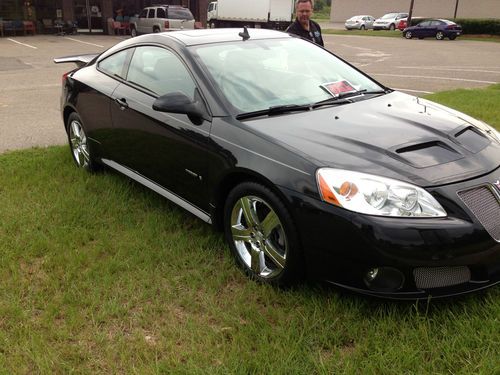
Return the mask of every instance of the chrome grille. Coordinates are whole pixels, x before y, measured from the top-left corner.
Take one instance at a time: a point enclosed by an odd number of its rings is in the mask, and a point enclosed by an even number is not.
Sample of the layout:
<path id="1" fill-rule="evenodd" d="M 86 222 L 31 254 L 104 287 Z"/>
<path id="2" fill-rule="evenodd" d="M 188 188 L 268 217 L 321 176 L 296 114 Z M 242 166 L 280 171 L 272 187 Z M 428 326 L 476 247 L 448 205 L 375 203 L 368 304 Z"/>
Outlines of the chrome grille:
<path id="1" fill-rule="evenodd" d="M 458 192 L 459 196 L 466 206 L 469 208 L 486 230 L 495 240 L 500 242 L 500 202 L 497 193 L 494 192 L 494 186 L 484 185 L 471 189 Z"/>
<path id="2" fill-rule="evenodd" d="M 413 270 L 415 281 L 417 288 L 424 289 L 443 287 L 461 284 L 470 281 L 471 275 L 469 268 L 465 266 L 458 266 L 456 267 L 437 267 L 417 268 Z"/>

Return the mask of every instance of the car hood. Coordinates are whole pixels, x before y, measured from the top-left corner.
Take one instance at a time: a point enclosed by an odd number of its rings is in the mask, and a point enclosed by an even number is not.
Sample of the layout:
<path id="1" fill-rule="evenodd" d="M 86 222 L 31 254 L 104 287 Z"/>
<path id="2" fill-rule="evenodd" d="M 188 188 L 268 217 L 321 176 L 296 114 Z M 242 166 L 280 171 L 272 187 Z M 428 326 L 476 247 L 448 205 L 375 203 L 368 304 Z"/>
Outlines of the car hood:
<path id="1" fill-rule="evenodd" d="M 488 128 L 481 122 L 461 113 L 435 103 L 398 92 L 393 92 L 389 94 L 348 104 L 302 112 L 245 121 L 245 124 L 263 136 L 312 162 L 318 167 L 330 167 L 374 174 L 394 178 L 423 186 L 435 186 L 472 178 L 490 172 L 500 165 L 500 142 L 488 133 Z"/>

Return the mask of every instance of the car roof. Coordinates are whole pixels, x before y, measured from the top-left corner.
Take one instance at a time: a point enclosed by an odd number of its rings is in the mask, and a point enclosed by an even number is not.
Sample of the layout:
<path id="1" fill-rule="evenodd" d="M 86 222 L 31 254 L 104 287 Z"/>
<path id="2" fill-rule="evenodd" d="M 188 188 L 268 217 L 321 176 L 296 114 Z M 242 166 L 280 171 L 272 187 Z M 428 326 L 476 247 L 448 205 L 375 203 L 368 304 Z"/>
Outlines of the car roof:
<path id="1" fill-rule="evenodd" d="M 182 43 L 187 46 L 214 43 L 237 41 L 241 41 L 243 37 L 238 34 L 243 32 L 243 28 L 223 28 L 219 29 L 206 29 L 186 30 L 160 33 L 155 35 L 162 37 L 174 39 Z M 250 36 L 250 40 L 261 39 L 286 38 L 292 38 L 289 34 L 273 30 L 248 28 L 248 33 Z"/>

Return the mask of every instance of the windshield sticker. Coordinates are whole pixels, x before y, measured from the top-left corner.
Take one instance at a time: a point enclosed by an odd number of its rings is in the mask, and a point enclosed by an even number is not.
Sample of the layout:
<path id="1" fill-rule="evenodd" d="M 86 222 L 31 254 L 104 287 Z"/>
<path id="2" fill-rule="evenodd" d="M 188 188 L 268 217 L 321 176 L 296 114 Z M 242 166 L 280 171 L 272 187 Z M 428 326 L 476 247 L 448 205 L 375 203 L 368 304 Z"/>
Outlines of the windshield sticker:
<path id="1" fill-rule="evenodd" d="M 340 94 L 354 92 L 358 91 L 349 83 L 349 82 L 345 80 L 344 80 L 333 82 L 322 84 L 321 87 L 334 97 L 338 97 Z"/>

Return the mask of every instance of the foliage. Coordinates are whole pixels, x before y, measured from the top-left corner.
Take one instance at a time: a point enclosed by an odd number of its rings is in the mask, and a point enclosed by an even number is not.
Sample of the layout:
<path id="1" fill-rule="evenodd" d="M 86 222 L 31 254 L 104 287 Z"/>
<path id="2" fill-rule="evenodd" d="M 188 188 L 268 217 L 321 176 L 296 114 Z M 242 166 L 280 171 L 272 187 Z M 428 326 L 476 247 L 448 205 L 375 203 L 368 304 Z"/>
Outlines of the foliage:
<path id="1" fill-rule="evenodd" d="M 463 34 L 483 34 L 500 35 L 500 19 L 456 19 L 455 22 L 461 25 L 463 29 Z"/>

